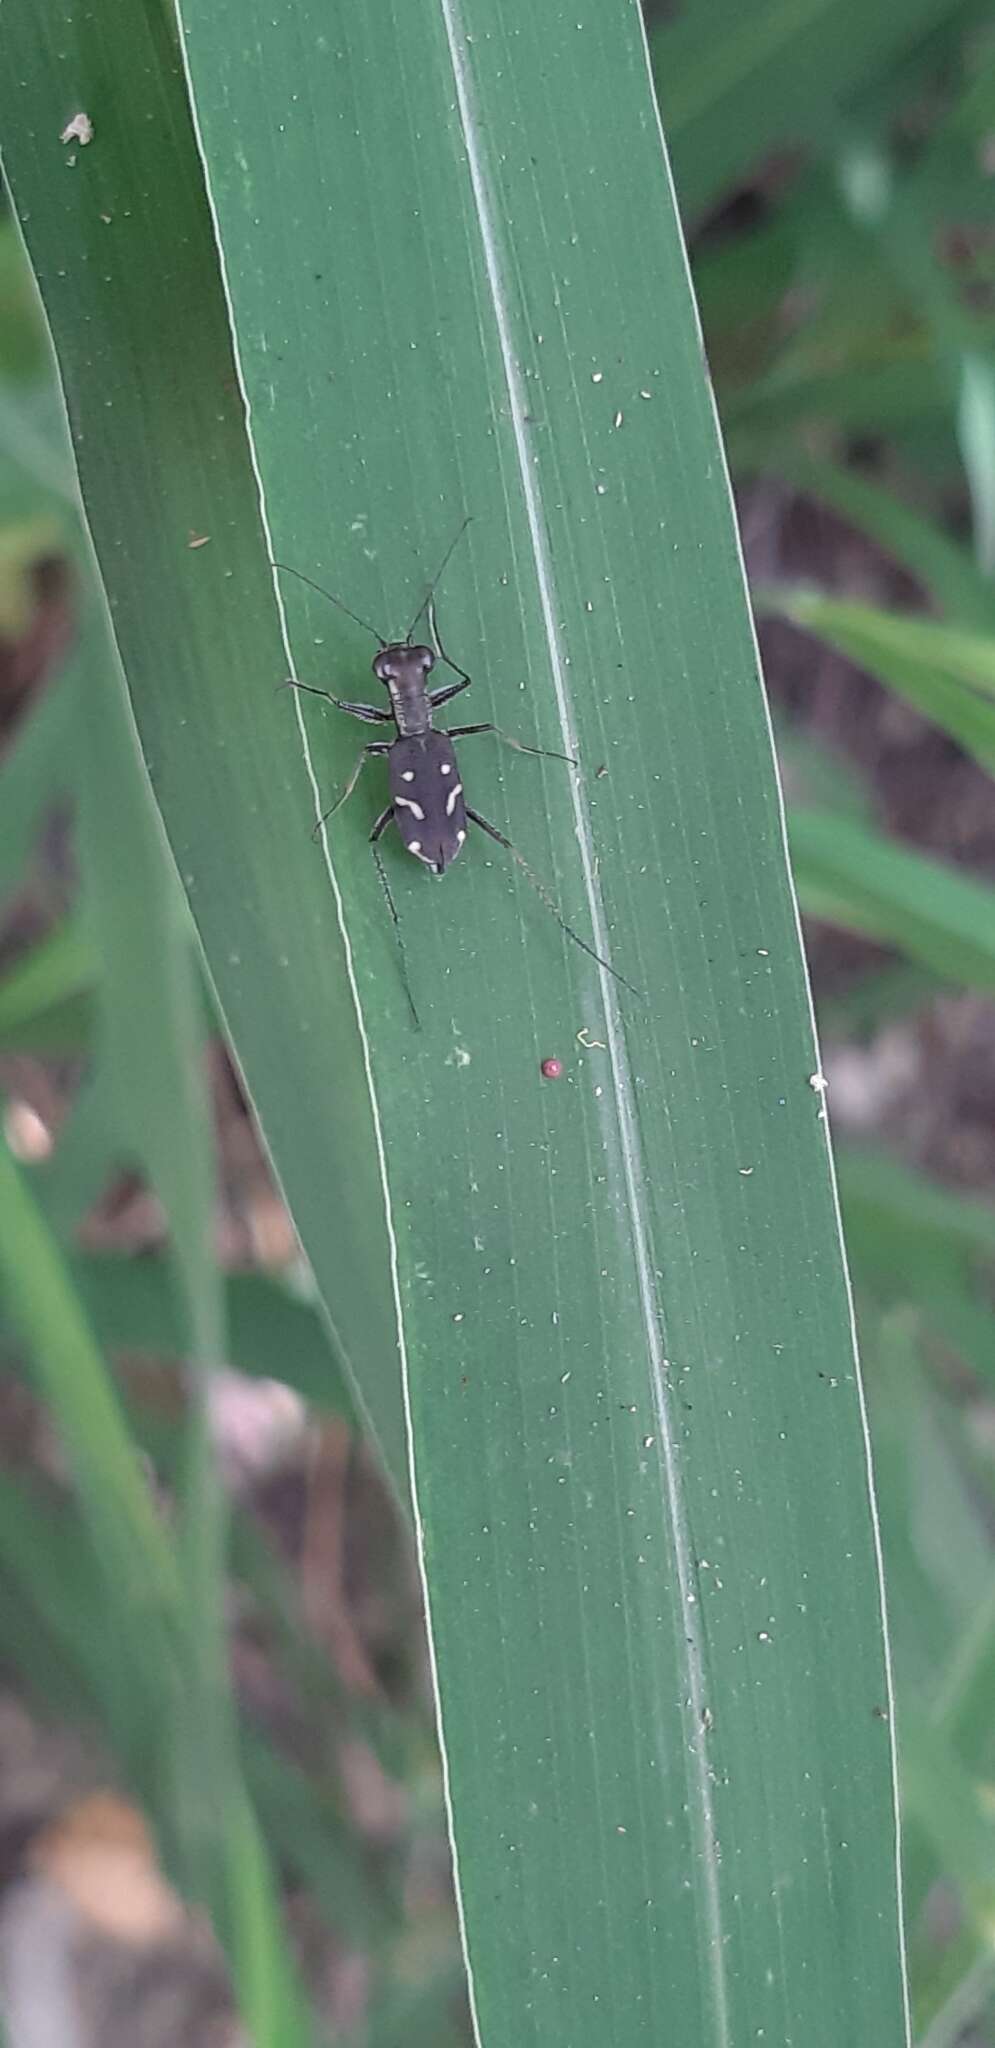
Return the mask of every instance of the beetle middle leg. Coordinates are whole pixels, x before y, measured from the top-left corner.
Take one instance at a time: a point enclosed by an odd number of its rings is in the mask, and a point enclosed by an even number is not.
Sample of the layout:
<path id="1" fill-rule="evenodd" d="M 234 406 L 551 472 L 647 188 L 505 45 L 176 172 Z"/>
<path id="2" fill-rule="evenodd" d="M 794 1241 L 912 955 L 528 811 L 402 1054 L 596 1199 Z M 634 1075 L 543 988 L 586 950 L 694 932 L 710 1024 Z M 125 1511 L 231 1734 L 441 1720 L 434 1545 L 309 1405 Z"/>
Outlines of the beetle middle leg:
<path id="1" fill-rule="evenodd" d="M 346 786 L 330 808 L 320 817 L 314 828 L 312 836 L 316 838 L 324 825 L 332 818 L 345 803 L 356 787 L 359 777 L 367 759 L 372 756 L 386 756 L 390 751 L 391 742 L 374 742 L 365 746 L 361 751 Z"/>
<path id="2" fill-rule="evenodd" d="M 491 722 L 483 722 L 452 729 L 448 733 L 449 739 L 456 739 L 483 733 L 491 733 L 514 750 L 526 754 L 563 761 L 574 767 L 578 765 L 575 758 L 555 751 L 528 745 L 508 734 Z"/>

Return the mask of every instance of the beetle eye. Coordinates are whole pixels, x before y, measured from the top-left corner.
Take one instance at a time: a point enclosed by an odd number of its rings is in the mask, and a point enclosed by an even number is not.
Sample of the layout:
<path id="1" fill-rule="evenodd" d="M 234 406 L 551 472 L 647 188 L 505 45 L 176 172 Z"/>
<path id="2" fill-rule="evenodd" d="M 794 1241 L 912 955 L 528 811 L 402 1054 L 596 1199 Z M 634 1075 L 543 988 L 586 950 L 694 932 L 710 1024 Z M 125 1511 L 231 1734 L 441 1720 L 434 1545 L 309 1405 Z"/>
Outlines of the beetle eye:
<path id="1" fill-rule="evenodd" d="M 394 666 L 384 651 L 380 651 L 374 658 L 372 665 L 372 672 L 381 683 L 388 684 L 395 674 Z"/>

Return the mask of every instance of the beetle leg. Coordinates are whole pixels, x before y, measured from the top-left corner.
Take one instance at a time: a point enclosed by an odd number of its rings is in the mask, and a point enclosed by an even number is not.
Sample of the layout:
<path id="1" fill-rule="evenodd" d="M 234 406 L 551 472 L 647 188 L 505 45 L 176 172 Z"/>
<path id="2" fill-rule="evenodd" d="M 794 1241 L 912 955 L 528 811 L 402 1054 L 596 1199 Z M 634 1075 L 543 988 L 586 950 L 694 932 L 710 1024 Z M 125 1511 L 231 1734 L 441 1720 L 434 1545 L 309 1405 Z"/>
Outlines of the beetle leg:
<path id="1" fill-rule="evenodd" d="M 447 733 L 450 739 L 462 738 L 482 733 L 492 733 L 511 748 L 522 753 L 564 761 L 575 767 L 578 765 L 574 757 L 553 751 L 530 746 L 511 736 L 492 723 L 485 722 L 452 729 Z"/>
<path id="2" fill-rule="evenodd" d="M 393 925 L 397 947 L 401 978 L 415 1028 L 421 1030 L 420 1021 L 410 988 L 405 951 L 398 914 L 378 847 L 378 842 L 386 828 L 395 818 L 394 806 L 390 803 L 376 820 L 369 836 L 371 850 Z"/>
<path id="3" fill-rule="evenodd" d="M 291 687 L 304 692 L 318 696 L 331 703 L 337 708 L 366 722 L 377 723 L 391 723 L 393 714 L 389 711 L 378 707 L 341 700 L 326 691 L 290 678 L 280 687 Z"/>
<path id="4" fill-rule="evenodd" d="M 371 756 L 387 756 L 393 743 L 383 742 L 370 743 L 362 749 L 346 786 L 333 804 L 319 819 L 314 828 L 312 836 L 316 839 L 322 828 L 337 812 L 345 803 L 355 788 L 366 759 Z"/>
<path id="5" fill-rule="evenodd" d="M 586 953 L 634 995 L 643 1000 L 642 994 L 597 953 L 563 918 L 550 892 L 509 839 L 481 815 L 467 806 L 466 811 L 467 817 L 510 854 L 565 934 Z"/>
<path id="6" fill-rule="evenodd" d="M 468 675 L 455 684 L 446 685 L 427 693 L 429 705 L 433 708 L 437 708 L 459 694 L 469 686 L 472 680 Z"/>
<path id="7" fill-rule="evenodd" d="M 449 687 L 431 700 L 442 702 L 470 685 L 471 679 L 469 675 L 453 662 L 444 649 L 438 627 L 434 598 L 431 594 L 426 607 L 428 618 L 430 635 L 441 659 L 461 680 L 458 685 Z"/>

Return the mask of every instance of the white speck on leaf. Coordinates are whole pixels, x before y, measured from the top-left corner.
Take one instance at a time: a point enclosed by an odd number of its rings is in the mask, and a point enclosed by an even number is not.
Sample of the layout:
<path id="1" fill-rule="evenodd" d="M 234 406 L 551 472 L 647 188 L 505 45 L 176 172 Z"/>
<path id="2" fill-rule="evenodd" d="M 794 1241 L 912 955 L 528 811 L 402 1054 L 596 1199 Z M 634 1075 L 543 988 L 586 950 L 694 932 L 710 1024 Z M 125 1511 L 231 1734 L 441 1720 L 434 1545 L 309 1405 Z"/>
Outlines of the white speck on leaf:
<path id="1" fill-rule="evenodd" d="M 81 111 L 74 115 L 60 134 L 60 141 L 64 144 L 76 141 L 83 147 L 93 140 L 93 125 L 88 115 Z"/>

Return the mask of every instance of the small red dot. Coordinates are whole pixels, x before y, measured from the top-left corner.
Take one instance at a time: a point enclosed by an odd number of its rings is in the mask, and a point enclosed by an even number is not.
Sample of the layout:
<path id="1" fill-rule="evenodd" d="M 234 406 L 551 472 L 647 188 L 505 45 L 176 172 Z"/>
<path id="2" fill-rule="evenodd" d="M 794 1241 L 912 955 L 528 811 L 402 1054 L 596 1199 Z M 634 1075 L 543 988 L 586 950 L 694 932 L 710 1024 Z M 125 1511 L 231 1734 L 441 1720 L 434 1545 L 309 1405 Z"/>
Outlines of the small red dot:
<path id="1" fill-rule="evenodd" d="M 542 1060 L 540 1070 L 543 1077 L 552 1080 L 561 1078 L 563 1071 L 562 1061 L 554 1056 Z"/>

